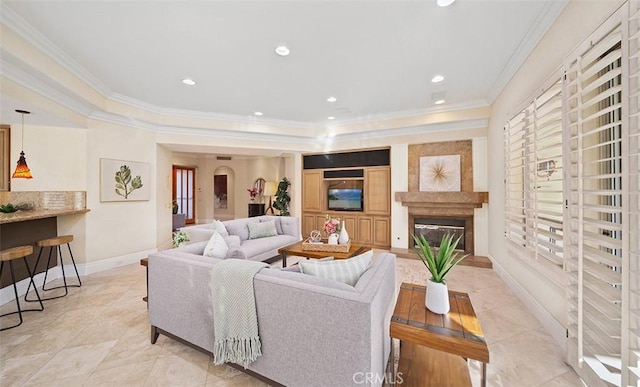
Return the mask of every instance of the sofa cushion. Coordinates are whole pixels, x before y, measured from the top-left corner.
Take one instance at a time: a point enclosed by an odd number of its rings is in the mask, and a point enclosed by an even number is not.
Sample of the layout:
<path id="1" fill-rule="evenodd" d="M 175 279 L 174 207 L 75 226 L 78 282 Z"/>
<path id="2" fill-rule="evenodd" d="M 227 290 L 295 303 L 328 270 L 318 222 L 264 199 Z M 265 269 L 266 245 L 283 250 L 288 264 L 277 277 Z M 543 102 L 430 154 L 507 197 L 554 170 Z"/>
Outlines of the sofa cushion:
<path id="1" fill-rule="evenodd" d="M 282 233 L 285 234 L 299 237 L 300 236 L 298 228 L 299 224 L 299 220 L 294 217 L 282 216 L 284 217 L 280 217 L 280 222 L 282 229 Z"/>
<path id="2" fill-rule="evenodd" d="M 256 239 L 273 236 L 277 236 L 278 235 L 275 224 L 275 221 L 265 221 L 267 222 L 253 223 L 251 222 L 247 224 L 249 232 L 249 239 Z"/>
<path id="3" fill-rule="evenodd" d="M 227 236 L 223 236 L 223 238 L 225 242 L 229 248 L 241 246 L 241 241 L 238 235 L 229 235 Z"/>
<path id="4" fill-rule="evenodd" d="M 182 251 L 187 253 L 199 255 L 203 255 L 204 250 L 208 242 L 209 241 L 203 241 L 199 242 L 191 243 L 184 244 L 176 248 L 175 250 Z"/>
<path id="5" fill-rule="evenodd" d="M 241 241 L 245 241 L 249 239 L 249 233 L 247 223 L 259 223 L 259 220 L 252 218 L 243 218 L 241 219 L 237 219 L 223 222 L 227 231 L 228 231 L 229 235 L 236 235 L 240 237 Z"/>
<path id="6" fill-rule="evenodd" d="M 278 216 L 264 215 L 266 216 L 262 216 L 259 218 L 261 223 L 265 222 L 274 221 L 276 229 L 278 235 L 282 235 L 283 233 L 280 217 Z"/>
<path id="7" fill-rule="evenodd" d="M 332 280 L 320 277 L 307 275 L 298 272 L 286 271 L 273 268 L 269 269 L 263 269 L 259 275 L 263 275 L 273 277 L 319 286 L 334 289 L 355 292 L 354 287 Z"/>
<path id="8" fill-rule="evenodd" d="M 371 250 L 358 256 L 344 260 L 337 260 L 326 262 L 309 261 L 305 260 L 299 262 L 300 269 L 302 273 L 320 277 L 337 281 L 353 286 L 355 286 L 362 274 L 371 266 L 373 251 Z"/>
<path id="9" fill-rule="evenodd" d="M 227 255 L 229 249 L 223 237 L 215 230 L 209 241 L 205 247 L 203 254 L 205 256 L 221 259 L 226 259 Z"/>
<path id="10" fill-rule="evenodd" d="M 229 234 L 225 226 L 222 221 L 216 220 L 215 220 L 211 223 L 210 228 L 218 232 L 224 237 L 228 236 Z"/>

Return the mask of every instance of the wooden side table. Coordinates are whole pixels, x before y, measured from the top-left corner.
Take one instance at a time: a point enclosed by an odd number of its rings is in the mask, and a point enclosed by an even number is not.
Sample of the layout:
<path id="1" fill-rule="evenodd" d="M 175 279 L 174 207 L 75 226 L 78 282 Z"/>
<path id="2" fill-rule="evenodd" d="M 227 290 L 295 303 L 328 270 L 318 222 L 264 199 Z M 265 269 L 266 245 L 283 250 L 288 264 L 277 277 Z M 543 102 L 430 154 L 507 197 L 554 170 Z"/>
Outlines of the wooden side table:
<path id="1" fill-rule="evenodd" d="M 451 308 L 447 315 L 439 315 L 431 312 L 425 307 L 426 287 L 402 282 L 390 326 L 390 336 L 400 340 L 400 344 L 405 341 L 482 362 L 481 386 L 486 387 L 486 365 L 489 361 L 489 351 L 481 328 L 471 302 L 467 293 L 449 291 L 449 297 Z M 393 380 L 396 380 L 396 367 L 393 367 Z M 392 359 L 395 358 L 394 348 L 392 344 Z"/>
<path id="2" fill-rule="evenodd" d="M 148 257 L 146 257 L 141 259 L 140 260 L 140 265 L 145 267 L 146 269 L 146 276 L 147 292 L 147 296 L 143 297 L 143 301 L 146 302 L 148 302 Z"/>

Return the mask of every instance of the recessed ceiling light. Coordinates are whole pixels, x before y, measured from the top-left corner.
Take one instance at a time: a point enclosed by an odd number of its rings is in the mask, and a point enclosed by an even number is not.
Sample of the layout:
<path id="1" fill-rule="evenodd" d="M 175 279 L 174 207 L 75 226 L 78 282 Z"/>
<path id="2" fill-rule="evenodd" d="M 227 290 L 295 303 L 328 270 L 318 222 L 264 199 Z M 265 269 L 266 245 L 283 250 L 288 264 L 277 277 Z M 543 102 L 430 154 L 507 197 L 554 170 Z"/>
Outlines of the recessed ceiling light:
<path id="1" fill-rule="evenodd" d="M 327 102 L 328 102 L 332 103 L 337 101 L 337 98 L 332 96 L 331 96 L 327 98 Z"/>
<path id="2" fill-rule="evenodd" d="M 187 78 L 186 78 L 182 80 L 182 84 L 183 83 L 190 86 L 196 85 L 196 83 L 193 79 Z"/>
<path id="3" fill-rule="evenodd" d="M 336 118 L 334 116 L 330 116 L 326 118 L 329 120 L 333 120 Z"/>
<path id="4" fill-rule="evenodd" d="M 289 48 L 283 45 L 276 47 L 275 51 L 278 55 L 283 56 L 287 56 L 291 53 L 290 52 Z"/>
<path id="5" fill-rule="evenodd" d="M 441 7 L 446 7 L 450 5 L 456 1 L 454 0 L 437 0 L 437 5 Z"/>
<path id="6" fill-rule="evenodd" d="M 434 104 L 439 105 L 445 103 L 445 100 L 443 99 L 438 100 L 434 101 Z"/>
<path id="7" fill-rule="evenodd" d="M 431 82 L 434 83 L 438 83 L 443 81 L 444 79 L 445 78 L 441 75 L 436 75 L 432 78 Z"/>
<path id="8" fill-rule="evenodd" d="M 255 111 L 253 114 L 256 116 L 262 116 L 263 114 L 263 113 L 259 111 Z"/>

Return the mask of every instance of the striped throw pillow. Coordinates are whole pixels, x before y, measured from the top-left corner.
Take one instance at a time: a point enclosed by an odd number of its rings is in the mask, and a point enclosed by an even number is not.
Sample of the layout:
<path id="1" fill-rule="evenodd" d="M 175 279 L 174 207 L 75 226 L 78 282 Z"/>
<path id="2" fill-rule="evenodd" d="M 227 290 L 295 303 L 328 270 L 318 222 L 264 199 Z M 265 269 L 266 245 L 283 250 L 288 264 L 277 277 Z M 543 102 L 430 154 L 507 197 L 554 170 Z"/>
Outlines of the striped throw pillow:
<path id="1" fill-rule="evenodd" d="M 209 241 L 205 247 L 203 254 L 205 256 L 222 259 L 225 259 L 227 255 L 229 249 L 224 239 L 219 232 L 215 231 L 214 232 Z"/>
<path id="2" fill-rule="evenodd" d="M 312 260 L 304 260 L 299 262 L 300 270 L 302 273 L 320 277 L 337 281 L 353 286 L 355 285 L 361 276 L 371 265 L 373 253 L 371 249 L 370 251 L 349 259 L 329 261 L 324 262 Z"/>

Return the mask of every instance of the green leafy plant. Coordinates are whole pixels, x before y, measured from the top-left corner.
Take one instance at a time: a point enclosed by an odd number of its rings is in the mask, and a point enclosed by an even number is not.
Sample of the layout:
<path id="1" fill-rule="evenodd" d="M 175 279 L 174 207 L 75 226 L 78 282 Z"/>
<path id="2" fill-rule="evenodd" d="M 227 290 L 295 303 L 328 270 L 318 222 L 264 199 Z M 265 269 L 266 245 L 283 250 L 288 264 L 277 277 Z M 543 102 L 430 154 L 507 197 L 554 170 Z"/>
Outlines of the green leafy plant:
<path id="1" fill-rule="evenodd" d="M 142 187 L 143 186 L 140 174 L 132 178 L 131 171 L 127 165 L 123 165 L 115 174 L 115 193 L 118 195 L 128 199 L 128 197 L 133 191 Z"/>
<path id="2" fill-rule="evenodd" d="M 11 213 L 15 212 L 19 210 L 19 207 L 14 205 L 10 203 L 6 203 L 8 204 L 0 205 L 0 212 L 5 213 Z"/>
<path id="3" fill-rule="evenodd" d="M 435 255 L 433 251 L 425 237 L 421 235 L 417 237 L 414 234 L 413 238 L 417 246 L 415 249 L 418 255 L 429 271 L 432 275 L 431 280 L 437 283 L 445 283 L 445 277 L 449 272 L 455 266 L 468 256 L 468 254 L 462 256 L 455 250 L 461 238 L 461 236 L 454 240 L 452 235 L 445 234 Z"/>
<path id="4" fill-rule="evenodd" d="M 291 198 L 287 191 L 291 184 L 289 180 L 284 176 L 283 179 L 279 182 L 275 196 L 276 197 L 273 206 L 275 209 L 279 210 L 279 216 L 290 216 L 289 205 Z"/>
<path id="5" fill-rule="evenodd" d="M 181 231 L 173 233 L 172 244 L 173 248 L 178 247 L 184 243 L 185 243 L 191 240 L 190 239 L 187 234 L 183 231 Z"/>
<path id="6" fill-rule="evenodd" d="M 178 214 L 179 207 L 177 201 L 175 200 L 173 200 L 172 205 L 172 213 L 174 214 Z"/>

